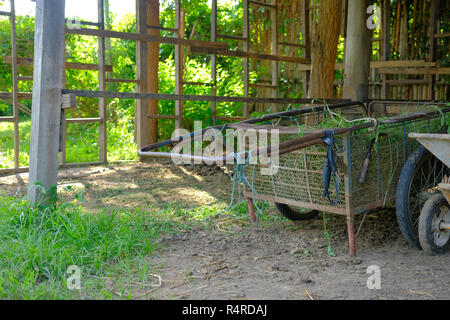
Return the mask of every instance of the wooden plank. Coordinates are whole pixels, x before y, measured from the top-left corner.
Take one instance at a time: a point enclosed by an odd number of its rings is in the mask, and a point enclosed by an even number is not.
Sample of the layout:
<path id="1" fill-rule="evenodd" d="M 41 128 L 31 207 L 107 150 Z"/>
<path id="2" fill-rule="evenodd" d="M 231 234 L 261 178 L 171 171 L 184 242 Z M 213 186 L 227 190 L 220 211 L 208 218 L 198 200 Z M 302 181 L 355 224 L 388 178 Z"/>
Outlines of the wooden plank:
<path id="1" fill-rule="evenodd" d="M 393 85 L 412 85 L 423 84 L 427 84 L 428 82 L 428 80 L 424 79 L 406 79 L 402 80 L 385 80 L 386 84 Z"/>
<path id="2" fill-rule="evenodd" d="M 116 38 L 135 41 L 157 42 L 178 45 L 193 46 L 201 48 L 205 48 L 218 49 L 228 48 L 228 45 L 224 43 L 214 43 L 205 41 L 197 40 L 193 40 L 177 38 L 168 37 L 154 36 L 146 34 L 133 33 L 110 31 L 105 30 L 83 29 L 67 29 L 64 31 L 68 34 L 74 34 L 90 36 Z"/>
<path id="3" fill-rule="evenodd" d="M 113 83 L 135 83 L 135 84 L 139 83 L 139 81 L 134 79 L 115 79 L 111 78 L 109 79 L 105 79 L 106 82 Z"/>
<path id="4" fill-rule="evenodd" d="M 11 12 L 1 11 L 0 12 L 0 16 L 11 16 L 12 13 Z"/>
<path id="5" fill-rule="evenodd" d="M 278 42 L 279 45 L 286 46 L 297 47 L 301 48 L 305 48 L 307 46 L 303 44 L 292 43 L 286 42 Z"/>
<path id="6" fill-rule="evenodd" d="M 268 84 L 264 84 L 254 83 L 249 85 L 252 87 L 257 87 L 266 88 L 275 89 L 279 87 L 276 85 Z"/>
<path id="7" fill-rule="evenodd" d="M 446 74 L 450 74 L 450 68 L 446 67 L 448 68 L 381 68 L 377 71 L 381 74 L 402 74 L 421 75 L 429 75 Z"/>
<path id="8" fill-rule="evenodd" d="M 450 37 L 450 33 L 443 33 L 441 34 L 435 34 L 434 37 L 437 38 L 446 38 Z"/>
<path id="9" fill-rule="evenodd" d="M 171 119 L 176 120 L 180 118 L 176 115 L 166 115 L 156 114 L 158 115 L 154 114 L 149 114 L 148 117 L 150 119 Z"/>
<path id="10" fill-rule="evenodd" d="M 0 117 L 0 122 L 13 122 L 15 121 L 15 117 Z"/>
<path id="11" fill-rule="evenodd" d="M 213 86 L 215 85 L 211 83 L 199 82 L 191 82 L 187 81 L 189 82 L 184 81 L 183 84 L 185 85 L 189 85 L 204 86 Z"/>
<path id="12" fill-rule="evenodd" d="M 217 34 L 217 38 L 233 40 L 241 41 L 245 41 L 248 39 L 242 36 L 233 36 L 229 35 Z"/>
<path id="13" fill-rule="evenodd" d="M 176 28 L 168 28 L 160 26 L 152 25 L 147 25 L 147 28 L 152 30 L 156 30 L 165 31 L 176 33 L 178 32 L 178 29 Z"/>
<path id="14" fill-rule="evenodd" d="M 248 97 L 215 96 L 201 95 L 185 95 L 145 93 L 121 92 L 105 91 L 105 92 L 85 90 L 73 90 L 66 89 L 62 90 L 62 94 L 73 94 L 78 97 L 95 98 L 104 97 L 108 99 L 152 99 L 170 101 L 210 101 L 223 102 L 246 103 L 267 103 L 271 104 L 275 103 L 284 104 L 312 104 L 315 100 L 317 105 L 319 102 L 315 99 L 304 99 L 282 98 L 270 98 Z M 349 99 L 326 99 L 327 105 L 346 103 L 350 101 Z"/>
<path id="15" fill-rule="evenodd" d="M 16 95 L 18 95 L 18 99 L 23 100 L 28 100 L 32 99 L 32 93 L 26 93 L 20 92 Z M 11 92 L 0 92 L 0 99 L 4 100 L 8 100 L 12 99 L 13 95 Z"/>
<path id="16" fill-rule="evenodd" d="M 99 118 L 69 118 L 65 120 L 67 123 L 76 124 L 82 124 L 97 123 L 101 123 L 103 119 Z M 104 161 L 99 161 L 102 163 L 104 163 Z"/>
<path id="17" fill-rule="evenodd" d="M 301 64 L 309 64 L 311 59 L 304 59 L 306 58 L 283 56 L 279 55 L 267 54 L 251 52 L 247 52 L 238 50 L 216 49 L 212 49 L 205 47 L 198 47 L 192 46 L 191 50 L 193 53 L 204 54 L 211 54 L 215 53 L 221 56 L 227 56 L 244 58 L 248 58 L 266 60 L 274 61 L 287 62 Z"/>
<path id="18" fill-rule="evenodd" d="M 66 60 L 65 67 L 67 69 L 85 70 L 92 71 L 98 71 L 99 69 L 98 65 L 94 64 L 85 63 L 71 62 L 67 62 Z M 18 65 L 27 66 L 33 66 L 34 60 L 34 58 L 30 58 L 18 57 L 17 60 Z M 3 63 L 11 64 L 12 60 L 11 56 L 7 56 L 3 57 Z M 113 66 L 111 65 L 106 65 L 105 67 L 105 71 L 108 72 L 113 72 Z"/>
<path id="19" fill-rule="evenodd" d="M 391 60 L 389 61 L 371 61 L 370 63 L 370 67 L 373 68 L 398 68 L 417 67 L 436 67 L 436 62 L 428 62 L 424 60 Z"/>
<path id="20" fill-rule="evenodd" d="M 256 1 L 249 1 L 249 4 L 253 5 L 258 6 L 266 7 L 272 9 L 276 9 L 277 7 L 276 5 L 270 4 L 265 3 Z"/>
<path id="21" fill-rule="evenodd" d="M 33 77 L 31 76 L 18 76 L 17 79 L 19 81 L 31 81 L 29 82 L 33 81 Z"/>

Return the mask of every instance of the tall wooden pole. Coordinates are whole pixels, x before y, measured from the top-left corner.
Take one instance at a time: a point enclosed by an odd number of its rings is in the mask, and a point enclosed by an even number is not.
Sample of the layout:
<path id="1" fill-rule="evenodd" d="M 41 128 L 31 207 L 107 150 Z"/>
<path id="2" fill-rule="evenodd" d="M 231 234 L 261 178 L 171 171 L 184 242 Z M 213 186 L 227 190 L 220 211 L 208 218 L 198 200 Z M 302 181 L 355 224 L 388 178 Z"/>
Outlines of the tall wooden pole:
<path id="1" fill-rule="evenodd" d="M 212 43 L 217 41 L 217 0 L 212 0 L 211 23 L 211 35 L 210 39 Z M 212 86 L 211 95 L 214 96 L 217 94 L 217 55 L 214 53 L 211 57 L 211 76 Z M 216 102 L 211 102 L 211 108 L 212 124 L 216 126 L 217 116 L 217 106 Z"/>
<path id="2" fill-rule="evenodd" d="M 135 114 L 135 123 L 136 141 L 139 149 L 140 148 L 148 145 L 149 130 L 148 123 L 148 99 L 141 99 L 136 101 Z M 138 93 L 148 92 L 148 43 L 144 41 L 138 41 L 137 44 L 136 64 L 137 68 L 137 78 L 138 82 L 137 89 Z M 147 34 L 147 21 L 146 0 L 136 0 L 136 17 L 137 33 L 142 34 Z"/>
<path id="3" fill-rule="evenodd" d="M 154 42 L 152 43 L 148 43 L 148 85 L 147 85 L 149 93 L 158 93 L 158 81 L 159 59 L 159 43 Z M 153 26 L 160 27 L 159 6 L 159 0 L 148 0 L 147 7 L 147 23 L 149 26 Z M 156 143 L 158 139 L 158 120 L 148 118 L 148 144 Z M 158 115 L 158 100 L 148 100 L 148 115 Z M 153 35 L 160 36 L 160 31 L 156 29 L 148 29 L 148 34 Z"/>
<path id="4" fill-rule="evenodd" d="M 382 13 L 382 34 L 383 38 L 382 53 L 382 61 L 388 61 L 390 53 L 390 21 L 391 11 L 390 0 L 386 0 L 383 2 Z M 382 74 L 382 86 L 381 99 L 388 99 L 389 95 L 389 88 L 386 82 L 387 78 L 387 74 Z"/>
<path id="5" fill-rule="evenodd" d="M 100 162 L 105 163 L 107 162 L 107 121 L 106 98 L 99 98 L 99 114 L 100 118 L 99 131 L 99 148 Z M 106 91 L 106 78 L 105 63 L 106 55 L 105 37 L 98 37 L 98 52 L 99 78 L 99 91 Z M 105 30 L 105 7 L 104 0 L 98 0 L 98 16 L 99 30 Z"/>
<path id="6" fill-rule="evenodd" d="M 249 12 L 249 0 L 243 0 L 243 36 L 244 40 L 243 45 L 243 51 L 247 53 L 249 51 L 250 41 L 250 35 Z M 249 97 L 250 93 L 249 88 L 250 61 L 248 58 L 244 58 L 243 61 L 244 83 L 244 97 Z M 246 120 L 249 116 L 249 107 L 248 103 L 244 103 L 243 110 L 243 116 Z"/>
<path id="7" fill-rule="evenodd" d="M 184 46 L 180 45 L 175 45 L 175 94 L 183 94 L 184 92 L 183 80 L 184 70 Z M 178 31 L 177 37 L 183 39 L 185 35 L 184 11 L 181 7 L 181 0 L 175 0 L 175 27 Z M 175 113 L 177 117 L 175 121 L 175 129 L 182 129 L 183 111 L 184 105 L 183 101 L 175 101 Z"/>
<path id="8" fill-rule="evenodd" d="M 47 190 L 52 186 L 56 186 L 57 182 L 61 103 L 61 93 L 63 80 L 62 73 L 64 66 L 64 39 L 65 17 L 65 0 L 36 0 L 34 64 L 33 106 L 31 134 L 29 184 L 28 196 L 32 203 L 39 203 L 46 200 L 44 194 L 35 186 L 38 182 Z"/>
<path id="9" fill-rule="evenodd" d="M 440 0 L 431 0 L 430 16 L 429 37 L 430 52 L 428 61 L 432 62 L 436 61 L 437 57 L 437 50 L 435 34 L 437 33 L 437 26 L 439 19 L 439 10 Z M 427 77 L 429 81 L 427 96 L 428 100 L 434 100 L 435 96 L 434 93 L 434 89 L 436 77 L 435 75 L 430 75 Z"/>
<path id="10" fill-rule="evenodd" d="M 360 100 L 364 101 L 368 99 L 369 95 L 370 52 L 371 52 L 370 30 L 367 26 L 367 20 L 369 16 L 367 14 L 368 0 L 348 0 L 348 7 L 347 34 L 345 52 L 345 62 L 343 96 L 344 99 Z"/>

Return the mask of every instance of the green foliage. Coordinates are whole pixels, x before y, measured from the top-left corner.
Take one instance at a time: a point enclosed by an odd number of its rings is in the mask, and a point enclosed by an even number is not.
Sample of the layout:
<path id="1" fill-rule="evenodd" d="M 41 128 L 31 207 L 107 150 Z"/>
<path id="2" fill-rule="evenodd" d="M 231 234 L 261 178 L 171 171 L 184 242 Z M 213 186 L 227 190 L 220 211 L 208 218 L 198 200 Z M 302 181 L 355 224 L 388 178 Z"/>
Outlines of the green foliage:
<path id="1" fill-rule="evenodd" d="M 101 212 L 94 216 L 85 214 L 76 202 L 60 204 L 52 209 L 38 209 L 27 202 L 10 198 L 1 197 L 0 206 L 0 299 L 53 299 L 70 298 L 77 293 L 66 290 L 67 269 L 71 264 L 80 267 L 85 280 L 90 277 L 106 275 L 117 264 L 131 268 L 136 261 L 152 253 L 156 247 L 154 241 L 163 228 L 168 229 L 165 225 L 154 221 L 150 223 L 141 213 L 125 211 Z M 82 282 L 84 288 L 87 282 Z"/>

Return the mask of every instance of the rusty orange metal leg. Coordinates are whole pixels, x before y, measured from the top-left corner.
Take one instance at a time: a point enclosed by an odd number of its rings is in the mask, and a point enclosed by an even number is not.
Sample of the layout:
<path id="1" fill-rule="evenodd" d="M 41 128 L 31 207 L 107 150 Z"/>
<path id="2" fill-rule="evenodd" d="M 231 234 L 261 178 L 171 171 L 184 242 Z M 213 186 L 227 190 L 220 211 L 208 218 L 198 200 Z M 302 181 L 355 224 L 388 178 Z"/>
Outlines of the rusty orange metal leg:
<path id="1" fill-rule="evenodd" d="M 258 227 L 257 220 L 254 207 L 253 199 L 251 198 L 247 198 L 248 205 L 250 217 L 250 219 L 252 223 L 252 227 L 254 231 L 257 231 Z"/>
<path id="2" fill-rule="evenodd" d="M 349 252 L 350 256 L 356 256 L 355 234 L 354 221 L 354 215 L 351 213 L 347 215 L 347 224 L 348 232 L 349 248 Z"/>

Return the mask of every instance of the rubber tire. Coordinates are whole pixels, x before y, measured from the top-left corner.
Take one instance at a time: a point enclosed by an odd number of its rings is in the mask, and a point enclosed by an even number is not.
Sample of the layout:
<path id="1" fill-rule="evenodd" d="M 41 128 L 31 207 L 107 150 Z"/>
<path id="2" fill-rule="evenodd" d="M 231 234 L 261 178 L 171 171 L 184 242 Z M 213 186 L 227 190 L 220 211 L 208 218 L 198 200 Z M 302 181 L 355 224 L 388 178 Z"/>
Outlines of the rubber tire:
<path id="1" fill-rule="evenodd" d="M 436 210 L 442 205 L 446 205 L 450 211 L 450 206 L 443 194 L 439 192 L 426 201 L 422 209 L 419 221 L 419 237 L 420 243 L 425 253 L 429 255 L 441 255 L 447 252 L 450 248 L 450 239 L 446 244 L 442 246 L 438 246 L 434 243 L 433 236 L 431 229 L 432 219 L 434 215 Z"/>
<path id="2" fill-rule="evenodd" d="M 418 232 L 414 227 L 409 214 L 409 186 L 413 178 L 413 174 L 416 167 L 424 156 L 433 156 L 424 146 L 420 146 L 410 154 L 401 172 L 397 186 L 396 195 L 396 211 L 397 221 L 401 232 L 408 242 L 414 247 L 420 250 L 422 249 L 419 239 Z"/>
<path id="3" fill-rule="evenodd" d="M 314 210 L 306 211 L 304 212 L 298 211 L 294 209 L 288 205 L 280 203 L 275 203 L 275 205 L 282 215 L 286 218 L 293 221 L 302 221 L 314 219 L 318 216 L 319 212 L 320 211 Z"/>

